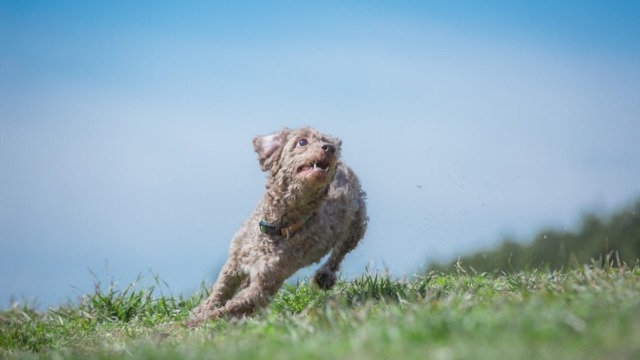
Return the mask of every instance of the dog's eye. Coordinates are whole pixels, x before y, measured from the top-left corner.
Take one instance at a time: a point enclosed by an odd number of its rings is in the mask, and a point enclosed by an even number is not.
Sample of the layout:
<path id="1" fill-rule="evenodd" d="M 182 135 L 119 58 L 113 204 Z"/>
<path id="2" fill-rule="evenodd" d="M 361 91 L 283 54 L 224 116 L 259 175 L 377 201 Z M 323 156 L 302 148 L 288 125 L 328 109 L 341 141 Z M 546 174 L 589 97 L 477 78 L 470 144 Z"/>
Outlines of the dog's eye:
<path id="1" fill-rule="evenodd" d="M 308 145 L 308 140 L 305 138 L 298 140 L 298 145 L 300 146 L 304 146 Z"/>

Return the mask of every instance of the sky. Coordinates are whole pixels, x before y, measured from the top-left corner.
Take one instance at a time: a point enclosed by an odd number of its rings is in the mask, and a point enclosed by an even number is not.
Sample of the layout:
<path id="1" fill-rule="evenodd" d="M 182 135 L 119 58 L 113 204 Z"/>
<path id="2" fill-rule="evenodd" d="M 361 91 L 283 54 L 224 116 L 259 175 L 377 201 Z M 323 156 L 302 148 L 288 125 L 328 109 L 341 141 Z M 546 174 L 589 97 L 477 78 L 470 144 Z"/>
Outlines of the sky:
<path id="1" fill-rule="evenodd" d="M 259 200 L 266 182 L 250 143 L 254 136 L 268 134 L 282 127 L 311 126 L 342 139 L 342 158 L 357 172 L 368 195 L 369 229 L 360 245 L 342 263 L 345 277 L 383 268 L 398 276 L 409 276 L 424 269 L 430 260 L 443 261 L 497 245 L 506 235 L 525 240 L 544 227 L 576 228 L 585 212 L 611 213 L 640 198 L 640 2 L 631 1 L 391 1 L 216 1 L 65 1 L 5 0 L 0 7 L 0 309 L 20 300 L 51 307 L 93 291 L 95 282 L 126 285 L 140 275 L 143 282 L 158 275 L 170 293 L 189 295 L 214 280 L 226 256 L 230 239 Z"/>

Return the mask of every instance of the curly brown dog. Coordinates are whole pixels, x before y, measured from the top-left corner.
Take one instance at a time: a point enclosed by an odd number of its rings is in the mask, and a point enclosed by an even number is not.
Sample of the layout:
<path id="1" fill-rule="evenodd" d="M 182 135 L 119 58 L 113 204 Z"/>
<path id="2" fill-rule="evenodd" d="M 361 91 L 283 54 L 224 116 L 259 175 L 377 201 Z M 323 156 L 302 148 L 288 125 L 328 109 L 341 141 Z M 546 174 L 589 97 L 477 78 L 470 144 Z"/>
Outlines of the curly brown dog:
<path id="1" fill-rule="evenodd" d="M 287 278 L 301 268 L 320 261 L 325 254 L 332 252 L 325 263 L 316 271 L 313 280 L 321 289 L 330 289 L 336 281 L 336 272 L 346 254 L 356 247 L 366 230 L 368 218 L 366 214 L 365 195 L 354 172 L 340 160 L 341 140 L 320 133 L 313 128 L 285 129 L 273 134 L 254 138 L 253 143 L 262 170 L 268 173 L 266 191 L 253 212 L 232 239 L 229 256 L 207 298 L 193 310 L 187 324 L 194 327 L 209 319 L 224 317 L 240 317 L 252 314 L 255 310 L 266 306 Z"/>

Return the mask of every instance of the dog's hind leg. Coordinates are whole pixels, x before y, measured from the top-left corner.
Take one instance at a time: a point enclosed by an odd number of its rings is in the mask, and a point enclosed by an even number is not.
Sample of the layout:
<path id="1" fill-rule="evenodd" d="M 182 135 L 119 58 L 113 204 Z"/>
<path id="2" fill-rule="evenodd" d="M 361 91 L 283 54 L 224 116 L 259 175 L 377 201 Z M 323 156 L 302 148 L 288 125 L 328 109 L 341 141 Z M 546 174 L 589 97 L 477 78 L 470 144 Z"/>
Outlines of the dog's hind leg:
<path id="1" fill-rule="evenodd" d="M 339 269 L 341 263 L 346 255 L 355 248 L 366 232 L 367 222 L 366 207 L 365 209 L 363 200 L 361 205 L 345 237 L 337 242 L 334 246 L 328 259 L 315 273 L 313 280 L 321 289 L 328 290 L 334 285 L 337 279 L 336 273 Z"/>

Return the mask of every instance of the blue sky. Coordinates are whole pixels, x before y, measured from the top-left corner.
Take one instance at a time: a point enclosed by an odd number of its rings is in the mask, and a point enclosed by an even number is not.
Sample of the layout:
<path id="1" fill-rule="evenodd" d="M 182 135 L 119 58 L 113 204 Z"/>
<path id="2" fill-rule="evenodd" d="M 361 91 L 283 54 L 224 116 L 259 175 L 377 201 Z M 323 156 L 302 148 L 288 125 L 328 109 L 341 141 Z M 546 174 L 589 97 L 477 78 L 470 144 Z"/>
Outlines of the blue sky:
<path id="1" fill-rule="evenodd" d="M 51 305 L 93 290 L 90 269 L 100 278 L 128 282 L 139 274 L 158 273 L 174 292 L 192 293 L 203 280 L 212 281 L 225 258 L 230 238 L 259 199 L 264 181 L 251 146 L 252 137 L 286 127 L 310 125 L 343 139 L 343 157 L 358 173 L 369 196 L 370 228 L 360 247 L 345 259 L 344 271 L 359 274 L 371 262 L 398 275 L 415 273 L 428 259 L 447 259 L 496 244 L 505 234 L 525 238 L 545 226 L 575 227 L 584 211 L 610 212 L 640 197 L 640 100 L 640 3 L 593 1 L 500 1 L 288 2 L 4 1 L 0 3 L 0 274 L 0 307 L 8 306 L 11 296 Z"/>

